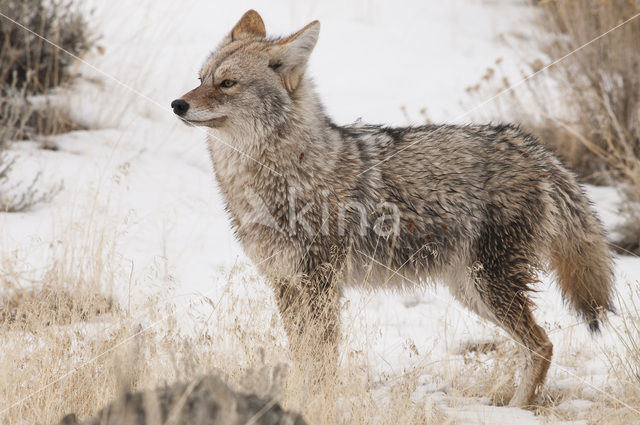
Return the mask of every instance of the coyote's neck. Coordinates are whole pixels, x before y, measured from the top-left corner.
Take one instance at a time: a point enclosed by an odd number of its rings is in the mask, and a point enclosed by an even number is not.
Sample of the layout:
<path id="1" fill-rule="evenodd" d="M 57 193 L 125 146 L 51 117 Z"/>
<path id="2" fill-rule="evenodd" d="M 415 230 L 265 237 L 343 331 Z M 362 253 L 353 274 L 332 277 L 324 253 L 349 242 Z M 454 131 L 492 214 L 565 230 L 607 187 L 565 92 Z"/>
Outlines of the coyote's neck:
<path id="1" fill-rule="evenodd" d="M 228 209 L 237 227 L 243 220 L 242 215 L 250 214 L 256 206 L 255 202 L 262 203 L 270 210 L 277 208 L 282 212 L 281 206 L 288 204 L 293 189 L 297 200 L 305 199 L 310 200 L 329 192 L 336 193 L 334 170 L 339 164 L 343 141 L 341 135 L 325 114 L 319 100 L 308 81 L 303 81 L 293 95 L 293 101 L 285 123 L 276 130 L 269 133 L 262 133 L 258 130 L 235 135 L 223 133 L 217 136 L 223 141 L 210 140 L 209 144 L 217 180 L 226 200 Z M 275 219 L 287 219 L 281 217 Z"/>
<path id="2" fill-rule="evenodd" d="M 311 83 L 304 79 L 292 95 L 293 103 L 289 106 L 286 120 L 274 130 L 256 125 L 248 125 L 238 133 L 217 132 L 209 136 L 209 145 L 216 174 L 228 174 L 230 182 L 238 182 L 239 173 L 262 179 L 285 176 L 294 178 L 303 169 L 308 169 L 304 174 L 326 171 L 330 168 L 342 141 L 340 134 L 325 113 L 321 103 L 314 91 Z M 319 168 L 312 169 L 307 165 L 317 165 Z"/>

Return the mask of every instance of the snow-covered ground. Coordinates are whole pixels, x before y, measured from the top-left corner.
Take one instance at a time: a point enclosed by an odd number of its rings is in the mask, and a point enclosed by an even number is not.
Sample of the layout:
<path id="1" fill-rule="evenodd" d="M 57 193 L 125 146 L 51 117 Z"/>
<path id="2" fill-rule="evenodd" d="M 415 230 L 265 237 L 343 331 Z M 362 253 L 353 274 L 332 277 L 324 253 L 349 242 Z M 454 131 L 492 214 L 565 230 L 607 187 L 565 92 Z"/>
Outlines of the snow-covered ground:
<path id="1" fill-rule="evenodd" d="M 168 103 L 197 85 L 197 73 L 206 56 L 248 8 L 259 10 L 270 34 L 291 33 L 316 18 L 322 22 L 321 36 L 308 68 L 329 113 L 340 124 L 361 118 L 367 122 L 407 125 L 405 110 L 414 123 L 421 123 L 420 109 L 425 108 L 431 121 L 468 120 L 460 103 L 469 104 L 464 88 L 477 82 L 486 69 L 502 57 L 504 70 L 518 70 L 525 54 L 517 55 L 500 40 L 515 31 L 525 31 L 533 10 L 517 1 L 486 0 L 416 1 L 333 0 L 305 3 L 290 1 L 235 2 L 146 0 L 84 2 L 93 32 L 100 35 L 99 46 L 84 57 L 93 67 L 78 63 L 79 77 L 67 99 L 74 119 L 90 128 L 53 138 L 59 150 L 47 152 L 25 144 L 20 147 L 25 175 L 40 169 L 48 183 L 64 182 L 64 189 L 54 200 L 25 213 L 0 214 L 2 250 L 20 259 L 25 269 L 40 270 L 50 259 L 57 241 L 70 237 L 88 222 L 99 223 L 115 244 L 116 287 L 111 290 L 124 303 L 142 307 L 151 295 L 193 309 L 187 301 L 206 295 L 214 301 L 228 292 L 227 277 L 232 266 L 248 262 L 232 234 L 212 173 L 201 130 L 184 126 L 174 117 Z M 463 395 L 452 390 L 448 371 L 468 367 L 468 383 L 472 386 L 475 372 L 492 378 L 492 353 L 468 358 L 462 347 L 505 337 L 492 326 L 467 313 L 442 289 L 429 288 L 419 293 L 346 293 L 344 318 L 349 330 L 344 350 L 358 352 L 366 345 L 372 371 L 371 388 L 382 393 L 391 381 L 416 369 L 424 370 L 413 398 L 438 405 L 458 423 L 543 423 L 549 419 L 523 410 L 491 406 L 480 390 Z M 564 308 L 550 278 L 544 278 L 538 298 L 538 316 L 555 344 L 555 359 L 547 383 L 552 393 L 574 394 L 554 409 L 571 424 L 587 423 L 592 402 L 606 397 L 609 362 L 604 352 L 617 344 L 615 334 L 606 330 L 601 338 L 590 339 L 585 326 L 572 326 L 579 320 Z M 607 227 L 615 225 L 617 192 L 609 188 L 588 188 Z M 626 295 L 629 283 L 636 289 L 640 278 L 640 258 L 623 257 L 616 259 L 619 288 Z M 265 283 L 254 279 L 246 296 L 263 299 L 267 309 L 276 310 Z M 180 316 L 185 333 L 194 328 L 198 316 L 184 312 Z"/>

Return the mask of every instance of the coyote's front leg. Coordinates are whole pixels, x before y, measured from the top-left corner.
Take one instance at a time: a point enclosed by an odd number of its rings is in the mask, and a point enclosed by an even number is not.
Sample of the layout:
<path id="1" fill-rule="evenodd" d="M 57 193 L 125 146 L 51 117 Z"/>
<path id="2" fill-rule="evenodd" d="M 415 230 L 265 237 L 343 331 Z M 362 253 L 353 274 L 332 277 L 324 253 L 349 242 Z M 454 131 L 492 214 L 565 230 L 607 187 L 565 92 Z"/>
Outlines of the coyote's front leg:
<path id="1" fill-rule="evenodd" d="M 323 381 L 335 377 L 337 370 L 339 334 L 339 293 L 333 279 L 318 275 L 297 279 L 280 279 L 274 282 L 275 295 L 285 330 L 288 336 L 290 353 L 296 367 L 311 381 Z"/>

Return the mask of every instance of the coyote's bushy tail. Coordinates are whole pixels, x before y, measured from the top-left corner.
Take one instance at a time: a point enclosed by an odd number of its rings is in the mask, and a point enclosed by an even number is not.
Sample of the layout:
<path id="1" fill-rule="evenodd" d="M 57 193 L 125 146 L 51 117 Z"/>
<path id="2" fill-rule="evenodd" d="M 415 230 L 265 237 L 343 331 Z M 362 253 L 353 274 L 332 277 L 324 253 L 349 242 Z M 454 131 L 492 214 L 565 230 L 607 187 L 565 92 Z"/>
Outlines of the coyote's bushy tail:
<path id="1" fill-rule="evenodd" d="M 562 223 L 560 232 L 551 242 L 551 266 L 555 271 L 564 299 L 586 320 L 591 331 L 595 333 L 599 331 L 600 317 L 608 311 L 614 311 L 613 302 L 614 278 L 612 259 L 602 225 L 592 210 L 587 199 L 573 179 L 561 183 L 555 195 Z"/>

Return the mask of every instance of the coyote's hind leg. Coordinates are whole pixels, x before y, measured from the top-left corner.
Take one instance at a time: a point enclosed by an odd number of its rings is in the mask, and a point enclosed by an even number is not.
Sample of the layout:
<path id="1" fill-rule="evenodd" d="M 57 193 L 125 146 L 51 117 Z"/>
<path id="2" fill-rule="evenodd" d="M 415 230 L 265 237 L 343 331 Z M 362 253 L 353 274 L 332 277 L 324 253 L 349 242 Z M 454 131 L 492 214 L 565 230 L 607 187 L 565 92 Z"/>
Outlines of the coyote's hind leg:
<path id="1" fill-rule="evenodd" d="M 552 345 L 544 329 L 537 324 L 531 310 L 533 304 L 528 295 L 532 285 L 537 281 L 536 274 L 541 267 L 539 252 L 545 250 L 544 211 L 536 210 L 535 203 L 531 203 L 529 211 L 518 214 L 513 211 L 509 214 L 497 207 L 490 211 L 492 219 L 479 234 L 472 251 L 470 278 L 479 297 L 487 308 L 487 314 L 493 322 L 504 329 L 518 345 L 525 357 L 525 365 L 521 372 L 520 382 L 509 404 L 512 406 L 525 407 L 533 405 L 538 390 L 543 384 L 550 365 L 553 349 Z"/>
<path id="2" fill-rule="evenodd" d="M 552 345 L 543 329 L 536 323 L 529 306 L 530 302 L 526 296 L 526 292 L 515 290 L 512 285 L 498 283 L 494 280 L 490 281 L 483 277 L 472 278 L 458 274 L 451 282 L 451 293 L 458 300 L 481 317 L 494 323 L 504 329 L 515 342 L 526 360 L 525 366 L 521 374 L 521 382 L 510 402 L 511 406 L 525 407 L 533 404 L 537 389 L 543 384 L 552 356 Z"/>
<path id="3" fill-rule="evenodd" d="M 528 296 L 529 286 L 535 281 L 532 268 L 527 259 L 515 250 L 508 255 L 496 258 L 481 260 L 479 269 L 474 275 L 474 284 L 488 310 L 493 322 L 503 328 L 517 343 L 525 358 L 525 364 L 521 374 L 521 381 L 509 404 L 511 406 L 525 407 L 533 404 L 538 390 L 544 382 L 551 360 L 553 349 L 552 344 L 543 328 L 537 324 L 531 310 L 532 303 Z"/>
<path id="4" fill-rule="evenodd" d="M 525 364 L 521 374 L 521 381 L 509 404 L 511 406 L 524 407 L 533 406 L 537 392 L 544 382 L 552 357 L 553 347 L 544 329 L 537 324 L 529 306 L 529 301 L 523 293 L 504 294 L 492 294 L 486 297 L 488 306 L 495 318 L 494 322 L 500 326 L 514 339 L 525 359 Z"/>

